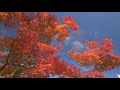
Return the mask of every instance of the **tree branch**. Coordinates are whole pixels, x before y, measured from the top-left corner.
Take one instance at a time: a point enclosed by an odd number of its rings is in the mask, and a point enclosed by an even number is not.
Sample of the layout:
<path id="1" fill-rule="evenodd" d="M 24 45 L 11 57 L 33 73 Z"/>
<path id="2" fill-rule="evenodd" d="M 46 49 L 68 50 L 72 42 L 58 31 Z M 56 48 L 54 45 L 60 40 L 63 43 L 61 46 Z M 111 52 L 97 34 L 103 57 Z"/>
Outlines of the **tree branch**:
<path id="1" fill-rule="evenodd" d="M 11 54 L 13 45 L 14 43 L 14 39 L 11 45 L 10 51 L 6 59 L 6 63 L 0 68 L 0 73 L 9 63 L 9 58 Z"/>
<path id="2" fill-rule="evenodd" d="M 24 71 L 22 69 L 18 69 L 14 74 L 12 77 L 13 78 L 19 78 L 19 75 Z"/>
<path id="3" fill-rule="evenodd" d="M 68 55 L 68 52 L 67 52 L 62 55 L 58 57 L 60 58 L 64 56 Z"/>

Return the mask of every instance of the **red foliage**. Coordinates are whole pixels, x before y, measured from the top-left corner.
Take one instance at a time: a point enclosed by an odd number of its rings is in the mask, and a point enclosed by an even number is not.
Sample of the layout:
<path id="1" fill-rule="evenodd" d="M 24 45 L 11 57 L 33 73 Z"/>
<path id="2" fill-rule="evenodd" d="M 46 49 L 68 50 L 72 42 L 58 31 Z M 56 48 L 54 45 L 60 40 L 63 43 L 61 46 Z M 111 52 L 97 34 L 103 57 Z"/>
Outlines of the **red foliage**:
<path id="1" fill-rule="evenodd" d="M 72 48 L 69 52 L 69 56 L 70 54 L 71 59 L 73 59 L 78 62 L 81 66 L 94 66 L 95 68 L 96 69 L 100 71 L 109 70 L 117 67 L 120 66 L 120 56 L 113 54 L 112 53 L 113 45 L 112 40 L 106 38 L 100 43 L 96 42 L 98 41 L 94 41 L 88 42 L 88 40 L 86 44 L 89 48 L 87 50 L 82 53 L 78 52 L 73 52 Z"/>
<path id="2" fill-rule="evenodd" d="M 1 47 L 0 45 L 0 50 L 1 52 L 5 52 L 9 53 L 7 54 L 6 55 L 2 53 L 0 54 L 0 58 L 4 61 L 2 65 L 4 66 L 5 63 L 10 63 L 4 69 L 0 71 L 1 73 L 5 73 L 8 67 L 9 68 L 14 69 L 6 76 L 5 74 L 5 77 L 11 77 L 11 74 L 14 74 L 13 76 L 16 76 L 15 72 L 16 74 L 20 69 L 22 73 L 18 74 L 19 77 L 24 77 L 32 75 L 34 75 L 31 77 L 49 77 L 49 74 L 63 74 L 67 68 L 67 64 L 64 62 L 57 59 L 54 60 L 54 57 L 58 57 L 56 53 L 57 53 L 63 48 L 62 45 L 59 45 L 54 47 L 49 43 L 51 42 L 53 37 L 57 35 L 59 35 L 58 36 L 57 40 L 60 41 L 64 40 L 69 34 L 67 28 L 70 26 L 66 24 L 58 22 L 55 16 L 55 15 L 47 13 L 48 12 L 33 13 L 29 13 L 29 16 L 26 16 L 24 12 L 1 12 L 0 15 L 0 21 L 6 26 L 4 27 L 12 28 L 16 28 L 16 31 L 17 33 L 15 38 L 7 37 L 2 38 L 0 41 Z M 38 72 L 37 76 L 36 76 L 35 72 Z M 13 40 L 14 41 L 13 46 L 12 44 Z M 50 73 L 47 71 L 50 70 Z M 28 74 L 29 72 L 30 74 L 30 75 Z M 72 27 L 74 26 L 73 24 Z M 9 54 L 9 58 L 8 56 Z M 45 74 L 46 72 L 46 76 Z"/>
<path id="3" fill-rule="evenodd" d="M 120 57 L 114 54 L 112 54 L 113 45 L 112 41 L 108 39 L 104 39 L 102 43 L 98 43 L 97 41 L 87 42 L 86 45 L 88 45 L 88 49 L 82 53 L 80 52 L 73 52 L 73 50 L 70 50 L 69 53 L 70 57 L 74 60 L 78 62 L 81 66 L 89 66 L 93 65 L 94 69 L 91 70 L 86 72 L 81 72 L 79 68 L 73 65 L 67 63 L 63 60 L 60 60 L 59 55 L 60 51 L 64 49 L 62 45 L 59 44 L 55 45 L 51 45 L 51 42 L 54 37 L 56 37 L 57 41 L 62 41 L 66 39 L 69 35 L 69 27 L 74 30 L 77 30 L 80 26 L 75 22 L 73 17 L 69 16 L 64 16 L 63 19 L 64 23 L 61 22 L 57 20 L 55 15 L 54 14 L 50 14 L 46 12 L 30 12 L 27 16 L 25 12 L 1 12 L 0 15 L 0 21 L 4 26 L 8 28 L 12 28 L 16 29 L 16 36 L 14 37 L 6 36 L 0 39 L 0 68 L 0 74 L 4 76 L 5 77 L 19 77 L 23 78 L 28 77 L 34 78 L 38 77 L 40 78 L 44 78 L 51 77 L 48 75 L 52 74 L 52 76 L 57 75 L 61 78 L 92 78 L 96 77 L 99 78 L 103 78 L 104 76 L 102 72 L 105 70 L 109 70 L 118 67 L 120 64 Z"/>
<path id="4" fill-rule="evenodd" d="M 92 41 L 90 42 L 86 42 L 86 45 L 90 48 L 94 48 L 100 45 L 99 44 L 97 41 Z"/>
<path id="5" fill-rule="evenodd" d="M 74 18 L 70 16 L 64 16 L 63 19 L 66 24 L 70 26 L 73 30 L 77 30 L 79 26 L 78 24 L 74 22 Z"/>

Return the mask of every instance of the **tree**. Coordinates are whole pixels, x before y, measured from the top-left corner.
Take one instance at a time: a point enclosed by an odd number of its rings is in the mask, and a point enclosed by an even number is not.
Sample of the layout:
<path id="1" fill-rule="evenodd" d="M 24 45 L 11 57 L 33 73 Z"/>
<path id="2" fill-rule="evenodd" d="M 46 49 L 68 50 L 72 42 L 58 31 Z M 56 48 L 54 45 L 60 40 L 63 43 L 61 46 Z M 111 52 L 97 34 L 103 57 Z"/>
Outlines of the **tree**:
<path id="1" fill-rule="evenodd" d="M 7 36 L 9 35 L 0 38 L 0 75 L 5 77 L 14 78 L 29 78 L 27 77 L 34 78 L 38 77 L 41 78 L 49 78 L 51 73 L 52 76 L 57 75 L 62 78 L 68 78 L 66 77 L 75 78 L 86 78 L 97 77 L 101 78 L 104 77 L 103 71 L 105 70 L 109 70 L 118 67 L 120 64 L 120 57 L 112 53 L 113 44 L 111 40 L 107 39 L 104 39 L 102 43 L 97 43 L 97 41 L 86 42 L 88 49 L 81 53 L 82 52 L 76 52 L 72 49 L 68 51 L 70 58 L 76 61 L 81 65 L 79 66 L 93 66 L 94 68 L 86 72 L 82 72 L 79 67 L 77 67 L 71 64 L 69 64 L 63 60 L 60 60 L 59 55 L 60 52 L 63 48 L 63 46 L 58 43 L 57 42 L 61 42 L 66 39 L 69 35 L 69 32 L 71 32 L 71 30 L 77 31 L 79 26 L 74 20 L 74 18 L 70 16 L 64 16 L 62 22 L 58 20 L 54 14 L 52 14 L 45 12 L 28 12 L 30 13 L 22 12 L 1 12 L 0 15 L 0 21 L 9 31 L 11 27 L 12 28 L 16 29 L 16 36 L 14 37 Z M 55 44 L 51 43 L 54 37 L 57 40 Z"/>

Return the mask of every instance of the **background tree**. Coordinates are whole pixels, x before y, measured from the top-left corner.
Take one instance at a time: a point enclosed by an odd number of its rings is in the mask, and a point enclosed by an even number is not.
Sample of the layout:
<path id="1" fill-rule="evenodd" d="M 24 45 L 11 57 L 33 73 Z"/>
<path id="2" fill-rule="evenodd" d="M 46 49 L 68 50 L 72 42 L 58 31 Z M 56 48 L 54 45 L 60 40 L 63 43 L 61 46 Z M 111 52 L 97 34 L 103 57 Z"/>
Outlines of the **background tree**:
<path id="1" fill-rule="evenodd" d="M 28 12 L 30 13 L 22 12 L 1 12 L 0 15 L 0 22 L 9 30 L 12 28 L 16 29 L 16 33 L 15 37 L 9 36 L 10 35 L 0 38 L 0 75 L 6 77 L 12 78 L 22 77 L 20 78 L 31 77 L 33 78 L 38 77 L 43 78 L 43 77 L 47 78 L 50 77 L 50 74 L 54 76 L 57 75 L 62 78 L 68 78 L 66 77 L 75 78 L 81 78 L 100 77 L 100 78 L 104 77 L 103 71 L 112 69 L 118 67 L 120 63 L 120 57 L 112 53 L 113 44 L 111 40 L 107 39 L 105 39 L 100 43 L 96 42 L 98 41 L 86 42 L 87 47 L 89 48 L 83 52 L 76 52 L 72 49 L 68 51 L 69 54 L 72 59 L 76 61 L 82 66 L 89 66 L 89 67 L 93 66 L 93 69 L 89 70 L 90 71 L 84 72 L 80 71 L 80 68 L 73 65 L 69 64 L 63 60 L 60 60 L 59 55 L 60 51 L 64 47 L 58 43 L 57 42 L 60 42 L 64 40 L 69 36 L 69 32 L 71 32 L 71 30 L 78 30 L 79 25 L 75 22 L 73 17 L 69 16 L 66 16 L 62 17 L 63 21 L 58 21 L 58 20 L 54 14 L 52 14 L 45 12 Z M 54 37 L 57 40 L 56 44 L 52 43 L 51 43 Z"/>

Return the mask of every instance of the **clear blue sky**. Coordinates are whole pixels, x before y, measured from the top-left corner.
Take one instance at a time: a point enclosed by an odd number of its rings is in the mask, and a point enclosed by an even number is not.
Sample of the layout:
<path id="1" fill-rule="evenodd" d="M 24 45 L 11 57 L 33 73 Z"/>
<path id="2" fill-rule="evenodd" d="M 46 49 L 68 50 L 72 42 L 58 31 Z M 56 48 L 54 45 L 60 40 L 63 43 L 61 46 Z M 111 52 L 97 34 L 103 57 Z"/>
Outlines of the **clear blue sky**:
<path id="1" fill-rule="evenodd" d="M 59 19 L 60 18 L 63 16 L 72 16 L 76 19 L 75 20 L 80 26 L 79 31 L 81 32 L 72 32 L 70 33 L 70 37 L 63 41 L 62 43 L 64 46 L 65 47 L 61 54 L 63 54 L 73 46 L 76 47 L 77 50 L 81 50 L 81 51 L 85 49 L 84 42 L 86 40 L 103 40 L 101 39 L 108 37 L 106 38 L 111 38 L 113 41 L 115 46 L 114 51 L 114 53 L 120 55 L 120 12 L 55 12 L 55 13 Z M 120 68 L 118 68 L 113 70 L 105 72 L 106 77 L 111 78 L 117 78 L 116 74 L 120 74 Z M 60 58 L 63 59 L 68 62 L 77 66 L 80 66 L 75 61 L 69 60 L 71 59 L 67 56 L 62 57 Z M 0 25 L 0 36 L 4 36 L 5 28 Z M 16 30 L 12 29 L 10 30 L 9 31 L 9 35 L 13 36 L 15 35 L 15 31 Z"/>
<path id="2" fill-rule="evenodd" d="M 63 44 L 64 44 L 66 52 L 71 46 L 74 46 L 78 48 L 79 49 L 83 49 L 84 47 L 83 43 L 84 43 L 85 40 L 102 40 L 104 38 L 110 38 L 112 39 L 115 46 L 114 51 L 115 54 L 120 55 L 120 12 L 56 12 L 58 18 L 61 18 L 61 16 L 73 16 L 78 24 L 80 24 L 80 28 L 79 29 L 80 33 L 71 33 L 71 35 L 72 35 L 70 39 L 66 40 L 65 40 Z M 120 74 L 120 68 L 115 69 L 110 71 L 105 72 L 106 77 L 111 78 L 117 78 L 116 73 Z M 65 59 L 71 63 L 73 63 L 77 65 L 75 62 L 69 60 L 69 57 L 65 56 L 67 57 L 63 57 L 62 59 Z M 66 41 L 68 42 L 65 43 L 65 41 Z M 77 40 L 77 41 L 74 40 L 78 39 Z M 63 52 L 65 52 L 64 50 Z M 72 38 L 74 39 L 71 39 Z"/>

